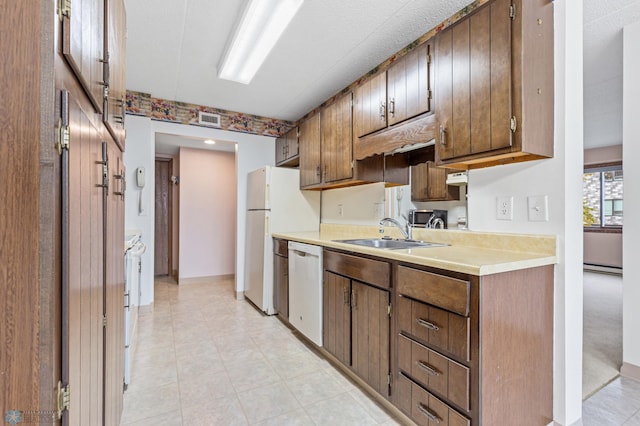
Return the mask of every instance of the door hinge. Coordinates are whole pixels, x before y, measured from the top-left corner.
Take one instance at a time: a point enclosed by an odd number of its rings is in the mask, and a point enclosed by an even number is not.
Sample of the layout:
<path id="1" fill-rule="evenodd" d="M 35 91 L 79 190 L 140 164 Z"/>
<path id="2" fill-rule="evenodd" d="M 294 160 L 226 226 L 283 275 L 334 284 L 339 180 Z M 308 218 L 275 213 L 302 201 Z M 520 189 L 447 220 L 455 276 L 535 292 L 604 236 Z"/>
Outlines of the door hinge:
<path id="1" fill-rule="evenodd" d="M 515 20 L 516 16 L 516 7 L 513 3 L 511 6 L 510 4 L 509 14 L 509 18 L 510 16 L 511 20 Z"/>
<path id="2" fill-rule="evenodd" d="M 389 317 L 391 317 L 391 313 L 392 309 L 391 304 L 388 304 L 387 309 L 387 313 Z"/>
<path id="3" fill-rule="evenodd" d="M 351 161 L 351 168 L 353 171 L 354 167 L 354 161 Z"/>
<path id="4" fill-rule="evenodd" d="M 106 329 L 107 323 L 107 319 L 106 315 L 103 315 L 102 321 L 103 327 L 105 327 Z"/>
<path id="5" fill-rule="evenodd" d="M 387 383 L 389 387 L 391 384 L 391 373 L 388 373 L 388 378 Z"/>
<path id="6" fill-rule="evenodd" d="M 71 0 L 59 0 L 58 7 L 58 12 L 60 16 L 60 18 L 65 17 L 70 17 L 71 11 Z"/>
<path id="7" fill-rule="evenodd" d="M 62 386 L 62 382 L 58 380 L 56 399 L 58 420 L 62 418 L 63 411 L 69 411 L 70 405 L 70 388 L 69 384 Z"/>
<path id="8" fill-rule="evenodd" d="M 69 150 L 70 138 L 70 131 L 68 125 L 63 124 L 62 120 L 59 120 L 58 125 L 58 132 L 56 144 L 55 144 L 59 154 L 62 154 L 62 150 Z"/>
<path id="9" fill-rule="evenodd" d="M 430 89 L 428 89 L 428 99 L 432 99 L 432 90 Z"/>
<path id="10" fill-rule="evenodd" d="M 427 54 L 427 64 L 430 64 L 431 62 L 431 55 L 429 54 Z"/>
<path id="11" fill-rule="evenodd" d="M 515 116 L 512 116 L 510 120 L 510 129 L 512 133 L 515 133 L 517 128 L 517 121 Z"/>

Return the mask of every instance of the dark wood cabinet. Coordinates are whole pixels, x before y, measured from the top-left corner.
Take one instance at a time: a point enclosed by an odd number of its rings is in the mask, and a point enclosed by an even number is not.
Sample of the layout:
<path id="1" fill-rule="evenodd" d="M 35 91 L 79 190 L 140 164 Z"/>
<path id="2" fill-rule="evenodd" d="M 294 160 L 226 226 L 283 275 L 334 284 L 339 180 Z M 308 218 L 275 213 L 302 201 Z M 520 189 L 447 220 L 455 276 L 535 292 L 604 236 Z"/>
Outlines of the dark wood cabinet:
<path id="1" fill-rule="evenodd" d="M 389 354 L 390 324 L 390 265 L 385 262 L 324 250 L 323 335 L 324 348 L 384 397 L 388 397 L 389 391 L 390 358 Z"/>
<path id="2" fill-rule="evenodd" d="M 401 264 L 396 266 L 395 307 L 398 312 L 396 327 L 396 359 L 392 391 L 394 404 L 418 424 L 440 423 L 461 425 L 492 424 L 511 424 L 544 425 L 552 421 L 553 305 L 553 266 L 547 266 L 495 274 L 480 277 Z"/>
<path id="3" fill-rule="evenodd" d="M 353 158 L 352 151 L 353 143 L 352 110 L 352 95 L 350 92 L 322 110 L 320 119 L 321 129 L 322 162 L 323 174 L 323 183 L 328 184 L 352 178 L 353 174 Z"/>
<path id="4" fill-rule="evenodd" d="M 73 1 L 73 9 L 71 6 L 72 2 L 66 1 L 61 2 L 59 14 L 62 21 L 62 40 L 61 50 L 64 57 L 89 98 L 96 112 L 102 113 L 104 93 L 103 61 L 105 60 L 104 49 L 104 17 L 105 9 L 104 0 Z"/>
<path id="5" fill-rule="evenodd" d="M 438 124 L 436 139 L 436 158 L 438 162 L 466 168 L 483 167 L 507 162 L 522 161 L 553 156 L 553 5 L 544 1 L 530 1 L 493 0 L 473 13 L 438 34 L 435 44 L 436 77 L 436 113 Z"/>
<path id="6" fill-rule="evenodd" d="M 277 314 L 285 319 L 289 319 L 289 290 L 288 267 L 288 243 L 286 240 L 278 239 L 274 239 L 274 308 Z"/>
<path id="7" fill-rule="evenodd" d="M 386 127 L 387 125 L 387 86 L 387 76 L 386 72 L 382 72 L 367 80 L 355 89 L 354 97 L 355 121 L 355 133 L 356 137 L 361 137 Z"/>
<path id="8" fill-rule="evenodd" d="M 320 113 L 316 113 L 300 123 L 299 130 L 299 134 L 300 180 L 300 188 L 307 188 L 316 186 L 322 184 L 321 160 Z"/>
<path id="9" fill-rule="evenodd" d="M 431 42 L 425 42 L 409 52 L 390 67 L 387 72 L 387 88 L 388 124 L 391 126 L 420 114 L 431 111 L 431 90 L 433 74 L 430 69 L 431 63 Z"/>
<path id="10" fill-rule="evenodd" d="M 293 127 L 282 136 L 276 139 L 276 166 L 287 167 L 294 167 L 299 165 L 299 150 L 298 127 Z"/>
<path id="11" fill-rule="evenodd" d="M 460 194 L 459 187 L 455 186 L 447 185 L 446 180 L 449 173 L 459 172 L 459 170 L 438 167 L 434 162 L 430 161 L 411 167 L 411 200 L 423 202 L 426 201 L 442 201 L 459 200 Z"/>
<path id="12" fill-rule="evenodd" d="M 125 150 L 126 88 L 125 62 L 126 34 L 126 18 L 124 0 L 105 0 L 105 26 L 104 49 L 106 53 L 103 67 L 104 81 L 103 117 L 106 127 L 121 150 Z"/>

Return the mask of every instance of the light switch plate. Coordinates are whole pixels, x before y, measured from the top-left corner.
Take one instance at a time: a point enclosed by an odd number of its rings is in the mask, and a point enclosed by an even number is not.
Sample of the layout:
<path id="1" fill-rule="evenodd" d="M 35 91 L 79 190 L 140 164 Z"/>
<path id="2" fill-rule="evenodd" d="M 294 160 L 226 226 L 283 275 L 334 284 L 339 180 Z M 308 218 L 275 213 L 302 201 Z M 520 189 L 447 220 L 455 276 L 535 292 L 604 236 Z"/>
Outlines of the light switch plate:
<path id="1" fill-rule="evenodd" d="M 498 220 L 513 220 L 513 196 L 503 196 L 501 197 L 497 197 L 496 218 Z"/>
<path id="2" fill-rule="evenodd" d="M 528 221 L 548 221 L 548 196 L 544 195 L 538 196 L 531 196 L 527 197 L 528 215 Z"/>

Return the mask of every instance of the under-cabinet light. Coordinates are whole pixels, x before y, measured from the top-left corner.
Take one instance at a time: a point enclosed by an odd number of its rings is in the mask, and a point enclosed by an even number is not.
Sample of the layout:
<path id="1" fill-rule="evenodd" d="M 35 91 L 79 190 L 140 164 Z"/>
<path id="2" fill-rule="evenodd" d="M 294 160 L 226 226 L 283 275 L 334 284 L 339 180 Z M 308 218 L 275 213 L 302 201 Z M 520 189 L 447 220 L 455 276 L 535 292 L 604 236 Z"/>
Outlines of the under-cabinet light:
<path id="1" fill-rule="evenodd" d="M 248 85 L 302 4 L 304 0 L 248 0 L 240 19 L 236 26 L 234 34 L 227 46 L 218 74 L 219 78 L 233 81 Z"/>
<path id="2" fill-rule="evenodd" d="M 203 141 L 205 142 L 204 143 L 209 145 L 213 145 L 217 142 L 214 140 L 208 139 Z"/>

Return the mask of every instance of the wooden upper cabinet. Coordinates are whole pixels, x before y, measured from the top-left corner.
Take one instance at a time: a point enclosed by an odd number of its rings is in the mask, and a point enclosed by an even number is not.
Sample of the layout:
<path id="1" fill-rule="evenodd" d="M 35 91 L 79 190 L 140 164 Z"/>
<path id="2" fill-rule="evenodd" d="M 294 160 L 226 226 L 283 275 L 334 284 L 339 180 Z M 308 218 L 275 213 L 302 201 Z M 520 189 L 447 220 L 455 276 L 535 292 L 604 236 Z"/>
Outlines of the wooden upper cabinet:
<path id="1" fill-rule="evenodd" d="M 298 127 L 294 127 L 287 132 L 287 133 L 276 139 L 276 165 L 278 166 L 291 167 L 299 165 L 299 150 L 298 131 Z"/>
<path id="2" fill-rule="evenodd" d="M 427 42 L 420 45 L 401 58 L 387 70 L 387 87 L 388 125 L 393 125 L 420 114 L 431 111 L 431 84 L 432 74 L 430 69 L 431 59 L 430 53 L 431 49 L 431 43 Z"/>
<path id="3" fill-rule="evenodd" d="M 356 88 L 354 96 L 355 122 L 356 137 L 360 137 L 384 128 L 387 126 L 387 106 L 386 102 L 387 84 L 387 76 L 386 72 L 382 72 L 366 81 Z"/>
<path id="4" fill-rule="evenodd" d="M 321 157 L 320 118 L 320 113 L 316 113 L 301 123 L 299 127 L 299 147 L 300 185 L 301 188 L 312 187 L 321 184 L 322 180 L 321 171 Z"/>
<path id="5" fill-rule="evenodd" d="M 104 81 L 108 89 L 103 104 L 103 119 L 106 126 L 121 150 L 125 150 L 126 89 L 125 56 L 126 44 L 126 16 L 123 0 L 105 0 L 105 31 L 104 48 L 106 52 L 104 66 Z"/>
<path id="6" fill-rule="evenodd" d="M 336 101 L 321 111 L 321 136 L 323 179 L 324 184 L 352 178 L 353 174 L 353 130 L 352 119 L 352 94 L 349 93 Z"/>
<path id="7" fill-rule="evenodd" d="M 442 201 L 459 200 L 459 187 L 446 184 L 447 174 L 460 171 L 442 167 L 438 167 L 434 162 L 430 161 L 425 163 L 420 164 L 411 167 L 411 200 L 423 202 L 428 201 Z"/>
<path id="8" fill-rule="evenodd" d="M 103 77 L 104 45 L 104 15 L 105 9 L 104 0 L 75 1 L 68 9 L 63 8 L 60 12 L 62 19 L 62 53 L 90 100 L 96 112 L 102 113 L 103 105 L 103 95 L 104 81 Z M 72 2 L 62 2 L 64 6 Z"/>
<path id="9" fill-rule="evenodd" d="M 436 114 L 438 123 L 436 157 L 441 163 L 458 165 L 465 168 L 483 167 L 503 163 L 549 157 L 553 156 L 553 5 L 543 0 L 529 1 L 493 0 L 456 24 L 440 32 L 435 41 L 435 56 Z"/>

